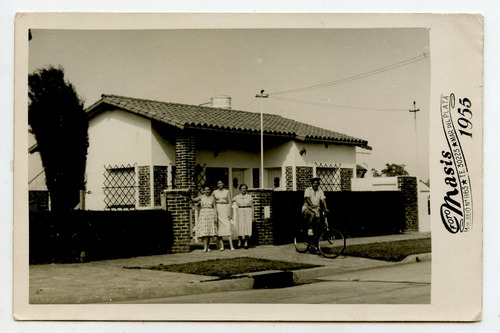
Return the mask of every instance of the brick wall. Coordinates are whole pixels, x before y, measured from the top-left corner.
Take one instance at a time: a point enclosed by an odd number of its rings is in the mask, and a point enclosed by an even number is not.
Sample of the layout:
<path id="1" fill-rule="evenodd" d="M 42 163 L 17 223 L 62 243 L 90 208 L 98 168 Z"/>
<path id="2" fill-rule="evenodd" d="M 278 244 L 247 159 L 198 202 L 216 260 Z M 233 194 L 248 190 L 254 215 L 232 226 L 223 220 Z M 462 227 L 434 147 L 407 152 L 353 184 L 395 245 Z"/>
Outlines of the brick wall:
<path id="1" fill-rule="evenodd" d="M 313 176 L 313 168 L 311 167 L 296 167 L 296 190 L 306 190 L 304 189 L 310 186 L 310 181 Z"/>
<path id="2" fill-rule="evenodd" d="M 194 174 L 195 170 L 195 138 L 192 136 L 183 135 L 179 135 L 176 139 L 175 146 L 175 159 L 176 165 L 175 180 L 176 188 L 183 189 L 189 189 L 194 190 L 195 188 Z"/>
<path id="3" fill-rule="evenodd" d="M 139 191 L 139 207 L 145 207 L 150 206 L 151 202 L 151 194 L 150 171 L 150 166 L 139 166 L 138 169 Z"/>
<path id="4" fill-rule="evenodd" d="M 166 188 L 167 190 L 168 183 L 167 185 L 168 179 L 168 167 L 166 166 L 154 166 L 153 169 L 154 194 L 154 206 L 160 206 L 161 204 L 161 194 Z"/>
<path id="5" fill-rule="evenodd" d="M 293 189 L 293 167 L 291 166 L 286 166 L 285 169 L 285 174 L 286 180 L 285 178 L 286 184 L 286 191 L 292 191 Z"/>
<path id="6" fill-rule="evenodd" d="M 165 201 L 165 208 L 171 213 L 172 217 L 173 243 L 171 251 L 174 253 L 186 253 L 190 251 L 190 212 L 191 208 L 190 189 L 174 189 L 164 191 Z"/>
<path id="7" fill-rule="evenodd" d="M 403 202 L 405 218 L 405 224 L 406 226 L 405 231 L 419 231 L 418 210 L 418 200 L 417 181 L 417 177 L 403 176 L 398 176 L 398 187 L 403 195 Z"/>
<path id="8" fill-rule="evenodd" d="M 351 191 L 351 180 L 353 176 L 353 170 L 351 169 L 345 168 L 341 168 L 341 191 Z"/>
<path id="9" fill-rule="evenodd" d="M 256 243 L 260 245 L 273 245 L 273 224 L 271 218 L 264 218 L 264 206 L 271 206 L 271 217 L 272 215 L 272 209 L 271 205 L 272 197 L 273 190 L 269 189 L 249 189 L 248 192 L 252 195 L 254 206 L 254 211 L 255 221 L 252 226 L 252 230 L 253 238 Z"/>

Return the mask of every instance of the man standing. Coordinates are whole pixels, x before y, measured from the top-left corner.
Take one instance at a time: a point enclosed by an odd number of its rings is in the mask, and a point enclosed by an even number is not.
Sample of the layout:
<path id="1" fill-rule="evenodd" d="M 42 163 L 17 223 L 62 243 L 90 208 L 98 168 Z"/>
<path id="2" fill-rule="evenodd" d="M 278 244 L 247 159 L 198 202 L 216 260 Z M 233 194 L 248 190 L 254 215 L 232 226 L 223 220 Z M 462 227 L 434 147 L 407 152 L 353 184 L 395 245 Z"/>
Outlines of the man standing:
<path id="1" fill-rule="evenodd" d="M 322 202 L 325 213 L 328 212 L 325 195 L 323 190 L 319 189 L 320 178 L 311 178 L 311 187 L 305 188 L 304 199 L 304 204 L 302 208 L 302 211 L 309 224 L 308 235 L 313 235 L 313 222 L 316 217 L 319 218 L 319 211 Z"/>

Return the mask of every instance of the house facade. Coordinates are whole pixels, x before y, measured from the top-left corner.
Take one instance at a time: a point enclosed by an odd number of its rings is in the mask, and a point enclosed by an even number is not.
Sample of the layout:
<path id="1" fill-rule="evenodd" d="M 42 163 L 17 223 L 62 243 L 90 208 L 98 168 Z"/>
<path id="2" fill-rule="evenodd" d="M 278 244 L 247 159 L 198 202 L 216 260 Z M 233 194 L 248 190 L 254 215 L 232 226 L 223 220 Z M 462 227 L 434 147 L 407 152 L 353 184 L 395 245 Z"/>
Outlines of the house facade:
<path id="1" fill-rule="evenodd" d="M 210 107 L 161 102 L 111 95 L 102 95 L 101 99 L 87 109 L 89 117 L 89 147 L 87 160 L 85 209 L 93 210 L 126 209 L 149 209 L 161 206 L 161 194 L 168 189 L 189 189 L 196 192 L 204 185 L 215 186 L 217 180 L 223 180 L 233 195 L 239 194 L 238 186 L 244 182 L 251 188 L 268 188 L 276 190 L 301 190 L 308 186 L 311 176 L 321 177 L 324 189 L 330 191 L 351 190 L 351 179 L 356 173 L 356 147 L 367 147 L 366 141 L 276 115 L 264 114 L 264 184 L 260 184 L 260 113 L 232 110 L 227 104 L 222 107 Z"/>

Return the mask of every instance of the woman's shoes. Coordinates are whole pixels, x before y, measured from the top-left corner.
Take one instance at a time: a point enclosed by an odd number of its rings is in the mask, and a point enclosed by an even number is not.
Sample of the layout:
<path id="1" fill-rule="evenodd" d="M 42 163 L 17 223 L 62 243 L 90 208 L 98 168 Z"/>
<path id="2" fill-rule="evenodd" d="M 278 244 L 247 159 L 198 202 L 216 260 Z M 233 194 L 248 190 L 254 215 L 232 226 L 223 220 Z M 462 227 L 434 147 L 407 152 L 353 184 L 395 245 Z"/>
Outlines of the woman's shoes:
<path id="1" fill-rule="evenodd" d="M 245 243 L 244 248 L 244 249 L 248 249 L 249 248 L 247 243 L 246 245 Z"/>
<path id="2" fill-rule="evenodd" d="M 222 247 L 218 250 L 220 251 L 224 251 L 225 249 L 226 248 Z"/>

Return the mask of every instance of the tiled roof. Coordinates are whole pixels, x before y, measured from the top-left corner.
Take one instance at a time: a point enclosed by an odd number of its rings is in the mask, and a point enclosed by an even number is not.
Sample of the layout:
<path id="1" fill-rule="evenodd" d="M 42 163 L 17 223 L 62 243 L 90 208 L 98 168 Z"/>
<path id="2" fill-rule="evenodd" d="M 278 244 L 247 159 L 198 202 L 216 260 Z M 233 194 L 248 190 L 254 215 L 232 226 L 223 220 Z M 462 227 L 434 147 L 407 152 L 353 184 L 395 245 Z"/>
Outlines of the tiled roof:
<path id="1" fill-rule="evenodd" d="M 260 132 L 260 113 L 209 107 L 156 101 L 111 95 L 102 95 L 100 100 L 87 109 L 90 116 L 102 109 L 102 105 L 109 105 L 152 119 L 180 128 L 199 128 L 219 130 L 229 130 L 239 132 Z M 325 141 L 352 144 L 360 146 L 367 146 L 367 141 L 340 133 L 307 124 L 277 115 L 269 114 L 264 114 L 264 134 L 289 136 L 300 140 Z"/>

